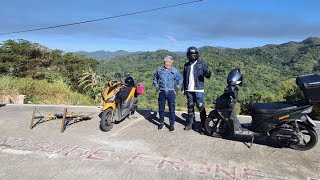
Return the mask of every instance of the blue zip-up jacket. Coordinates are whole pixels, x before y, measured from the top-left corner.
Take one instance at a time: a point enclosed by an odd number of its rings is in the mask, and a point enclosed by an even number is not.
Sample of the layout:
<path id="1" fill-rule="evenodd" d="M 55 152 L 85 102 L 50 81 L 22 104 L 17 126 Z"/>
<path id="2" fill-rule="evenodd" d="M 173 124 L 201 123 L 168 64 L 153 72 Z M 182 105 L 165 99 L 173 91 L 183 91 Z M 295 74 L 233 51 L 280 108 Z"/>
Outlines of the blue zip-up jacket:
<path id="1" fill-rule="evenodd" d="M 156 71 L 153 76 L 153 86 L 157 89 L 166 91 L 175 90 L 175 81 L 177 84 L 176 88 L 180 90 L 182 86 L 183 82 L 183 78 L 181 74 L 175 67 L 172 67 L 169 69 L 167 71 L 165 67 L 159 67 Z"/>
<path id="2" fill-rule="evenodd" d="M 198 90 L 204 89 L 204 77 L 209 78 L 211 77 L 211 73 L 209 69 L 207 63 L 200 59 L 198 59 L 195 65 L 193 70 L 195 83 L 195 89 Z M 183 77 L 184 81 L 183 82 L 183 86 L 184 90 L 188 90 L 190 72 L 191 66 L 192 63 L 189 60 L 184 66 Z"/>

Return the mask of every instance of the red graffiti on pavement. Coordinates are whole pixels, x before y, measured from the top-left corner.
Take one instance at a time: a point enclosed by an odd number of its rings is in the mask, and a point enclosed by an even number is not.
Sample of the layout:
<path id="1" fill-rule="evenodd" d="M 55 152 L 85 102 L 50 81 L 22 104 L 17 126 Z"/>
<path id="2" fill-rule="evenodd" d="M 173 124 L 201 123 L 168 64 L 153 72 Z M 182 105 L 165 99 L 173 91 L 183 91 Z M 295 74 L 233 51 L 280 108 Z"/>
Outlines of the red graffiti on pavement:
<path id="1" fill-rule="evenodd" d="M 77 158 L 89 161 L 93 160 L 98 161 L 106 161 L 111 159 L 129 165 L 145 165 L 153 167 L 157 170 L 168 169 L 180 172 L 183 171 L 191 174 L 203 176 L 209 176 L 213 179 L 230 179 L 234 180 L 239 179 L 265 179 L 270 178 L 265 176 L 261 170 L 245 167 L 240 167 L 236 165 L 227 165 L 218 163 L 214 164 L 203 161 L 199 162 L 193 161 L 187 161 L 181 158 L 177 157 L 162 156 L 145 153 L 126 154 L 122 153 L 118 153 L 112 149 L 108 149 L 100 148 L 93 150 L 89 148 L 85 147 L 61 144 L 62 143 L 46 142 L 33 142 L 30 140 L 21 138 L 0 136 L 0 146 L 2 149 L 9 148 L 28 151 L 29 152 L 41 152 L 49 154 L 55 154 L 62 157 Z M 319 180 L 316 178 L 308 178 L 308 180 Z M 124 156 L 129 156 L 123 161 L 121 160 Z"/>

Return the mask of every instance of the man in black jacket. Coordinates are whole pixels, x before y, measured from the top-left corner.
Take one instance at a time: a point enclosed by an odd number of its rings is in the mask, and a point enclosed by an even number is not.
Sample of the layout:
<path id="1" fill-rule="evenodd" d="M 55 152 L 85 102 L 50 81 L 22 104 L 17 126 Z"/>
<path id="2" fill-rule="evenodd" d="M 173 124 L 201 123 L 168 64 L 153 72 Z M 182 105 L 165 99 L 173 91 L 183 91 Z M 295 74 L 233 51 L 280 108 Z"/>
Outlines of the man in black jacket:
<path id="1" fill-rule="evenodd" d="M 204 122 L 206 118 L 206 112 L 204 104 L 204 78 L 211 78 L 211 73 L 206 62 L 199 58 L 199 50 L 195 47 L 189 47 L 187 50 L 187 57 L 189 61 L 184 65 L 183 78 L 184 76 L 183 87 L 184 92 L 187 97 L 188 118 L 185 128 L 186 131 L 191 130 L 195 121 L 194 106 L 196 106 L 200 113 L 200 117 L 202 126 L 202 129 L 200 133 L 204 133 Z"/>

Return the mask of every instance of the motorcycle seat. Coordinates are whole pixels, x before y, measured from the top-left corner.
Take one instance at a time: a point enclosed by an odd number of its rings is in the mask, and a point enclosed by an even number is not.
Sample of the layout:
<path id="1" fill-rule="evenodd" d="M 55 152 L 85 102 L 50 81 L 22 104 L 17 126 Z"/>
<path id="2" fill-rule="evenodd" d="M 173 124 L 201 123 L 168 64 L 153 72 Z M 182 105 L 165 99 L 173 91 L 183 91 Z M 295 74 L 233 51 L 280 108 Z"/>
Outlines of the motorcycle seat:
<path id="1" fill-rule="evenodd" d="M 289 110 L 297 108 L 297 106 L 291 104 L 281 103 L 273 102 L 271 103 L 256 103 L 252 105 L 252 109 L 251 109 L 253 114 L 268 114 L 279 113 L 285 111 L 289 111 Z"/>

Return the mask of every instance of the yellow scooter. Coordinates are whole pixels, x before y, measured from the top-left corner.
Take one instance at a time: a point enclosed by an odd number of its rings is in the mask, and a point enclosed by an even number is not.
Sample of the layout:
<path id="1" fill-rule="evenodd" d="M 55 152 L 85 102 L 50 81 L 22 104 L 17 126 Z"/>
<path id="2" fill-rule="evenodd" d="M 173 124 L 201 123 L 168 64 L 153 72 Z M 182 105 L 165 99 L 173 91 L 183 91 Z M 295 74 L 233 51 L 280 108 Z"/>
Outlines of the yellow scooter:
<path id="1" fill-rule="evenodd" d="M 128 75 L 125 79 L 125 84 L 121 80 L 121 74 L 116 72 L 115 76 L 117 80 L 112 80 L 108 81 L 107 85 L 103 92 L 102 97 L 103 102 L 102 111 L 99 116 L 101 118 L 100 125 L 100 129 L 105 132 L 110 131 L 115 123 L 123 120 L 130 115 L 134 114 L 136 110 L 138 105 L 137 106 L 138 101 L 137 97 L 140 93 L 137 93 L 137 87 L 132 76 Z"/>

